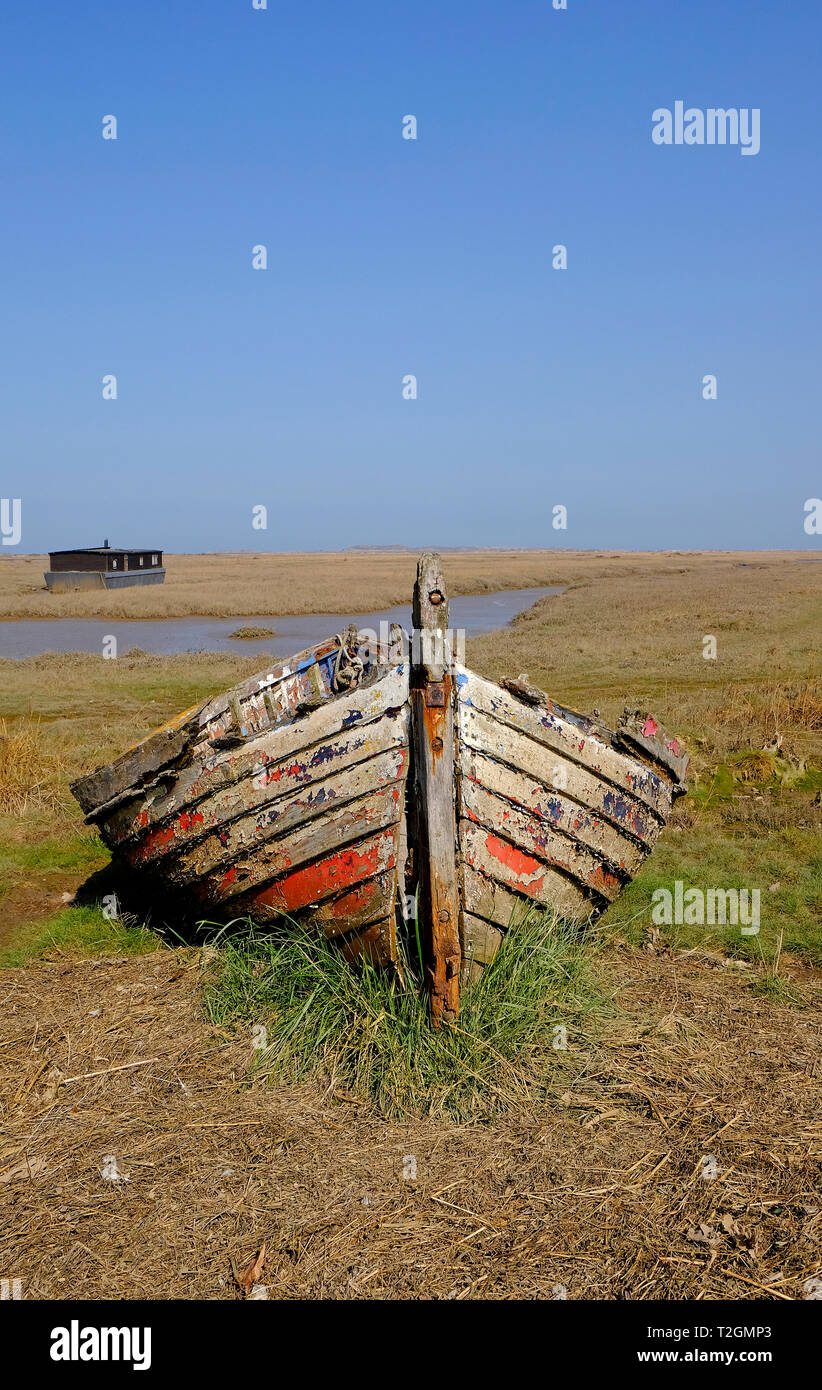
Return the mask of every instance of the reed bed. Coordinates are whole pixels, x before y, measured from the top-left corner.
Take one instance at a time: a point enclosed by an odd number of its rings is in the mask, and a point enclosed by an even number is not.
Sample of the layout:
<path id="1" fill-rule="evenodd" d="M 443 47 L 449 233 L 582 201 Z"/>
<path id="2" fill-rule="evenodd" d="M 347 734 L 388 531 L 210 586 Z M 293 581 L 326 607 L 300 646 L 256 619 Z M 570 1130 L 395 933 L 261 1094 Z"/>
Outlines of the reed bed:
<path id="1" fill-rule="evenodd" d="M 0 815 L 22 815 L 32 810 L 54 811 L 65 799 L 60 785 L 64 768 L 46 748 L 39 720 L 8 721 L 0 718 Z"/>

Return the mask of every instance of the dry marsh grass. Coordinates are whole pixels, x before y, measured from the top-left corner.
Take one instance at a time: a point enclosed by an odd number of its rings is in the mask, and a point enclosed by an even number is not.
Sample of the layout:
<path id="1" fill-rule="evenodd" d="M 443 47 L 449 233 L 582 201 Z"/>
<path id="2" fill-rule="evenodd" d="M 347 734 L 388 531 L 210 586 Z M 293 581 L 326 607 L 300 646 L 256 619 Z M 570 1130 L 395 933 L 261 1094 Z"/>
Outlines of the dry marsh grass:
<path id="1" fill-rule="evenodd" d="M 276 616 L 315 613 L 365 613 L 410 601 L 418 551 L 352 551 L 284 554 L 236 553 L 166 556 L 166 579 L 164 585 L 103 592 L 49 594 L 43 582 L 47 556 L 0 556 L 0 618 L 107 617 L 123 619 L 205 616 Z M 603 580 L 643 584 L 652 577 L 667 576 L 676 587 L 677 577 L 705 569 L 715 577 L 714 603 L 721 596 L 722 576 L 744 566 L 750 576 L 773 563 L 770 555 L 712 552 L 693 554 L 658 552 L 619 554 L 565 550 L 523 551 L 443 551 L 446 579 L 452 596 L 560 584 L 585 587 Z M 776 554 L 777 564 L 808 564 L 808 554 Z"/>
<path id="2" fill-rule="evenodd" d="M 60 789 L 62 766 L 52 755 L 46 752 L 39 720 L 23 720 L 12 722 L 0 718 L 0 815 L 22 815 L 31 810 L 55 810 L 62 800 Z"/>
<path id="3" fill-rule="evenodd" d="M 255 1069 L 254 1036 L 207 1025 L 202 1013 L 200 953 L 164 951 L 139 957 L 72 962 L 57 952 L 50 961 L 0 975 L 5 1007 L 0 1012 L 0 1174 L 8 1219 L 0 1224 L 0 1269 L 24 1281 L 26 1299 L 238 1299 L 236 1275 L 266 1242 L 263 1282 L 271 1299 L 554 1299 L 560 1285 L 569 1300 L 803 1300 L 821 1271 L 819 1194 L 822 1134 L 818 1100 L 819 1013 L 803 988 L 803 1009 L 753 994 L 720 959 L 623 951 L 611 954 L 605 979 L 617 1007 L 596 1029 L 569 1028 L 568 1051 L 554 1056 L 543 1102 L 501 1116 L 492 1124 L 456 1124 L 426 1115 L 401 1124 L 380 1119 L 330 1074 L 319 1083 L 270 1086 Z M 111 1153 L 128 1183 L 105 1182 L 101 1169 Z M 706 1156 L 714 1160 L 713 1180 L 706 1181 Z"/>

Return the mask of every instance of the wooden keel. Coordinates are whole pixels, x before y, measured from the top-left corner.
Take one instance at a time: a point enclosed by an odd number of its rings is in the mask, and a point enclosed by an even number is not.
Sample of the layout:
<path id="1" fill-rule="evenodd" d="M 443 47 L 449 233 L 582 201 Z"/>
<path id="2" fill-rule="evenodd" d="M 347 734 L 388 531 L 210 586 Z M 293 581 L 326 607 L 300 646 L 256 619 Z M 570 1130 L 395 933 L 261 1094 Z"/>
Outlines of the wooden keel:
<path id="1" fill-rule="evenodd" d="M 418 866 L 422 931 L 426 964 L 426 979 L 434 1027 L 457 1020 L 459 1009 L 459 979 L 461 959 L 454 789 L 454 687 L 447 654 L 448 606 L 440 558 L 427 553 L 420 558 L 414 592 L 411 693 L 414 740 L 420 862 Z"/>

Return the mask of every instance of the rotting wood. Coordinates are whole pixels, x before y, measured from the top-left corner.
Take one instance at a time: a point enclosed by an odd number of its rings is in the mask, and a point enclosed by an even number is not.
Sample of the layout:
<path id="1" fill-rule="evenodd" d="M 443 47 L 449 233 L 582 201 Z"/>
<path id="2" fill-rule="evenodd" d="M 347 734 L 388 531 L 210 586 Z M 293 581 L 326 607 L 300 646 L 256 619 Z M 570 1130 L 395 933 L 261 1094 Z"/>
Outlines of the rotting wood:
<path id="1" fill-rule="evenodd" d="M 88 812 L 122 794 L 136 781 L 158 771 L 181 757 L 193 740 L 198 724 L 199 706 L 194 706 L 183 712 L 173 720 L 157 729 L 145 740 L 134 748 L 130 749 L 113 763 L 76 780 L 69 788 L 83 810 Z"/>
<path id="2" fill-rule="evenodd" d="M 298 759 L 275 765 L 192 807 L 188 806 L 180 813 L 145 833 L 135 845 L 129 857 L 134 867 L 156 858 L 158 863 L 168 855 L 185 853 L 199 843 L 208 841 L 203 858 L 192 861 L 202 867 L 213 866 L 245 845 L 288 830 L 320 815 L 323 811 L 356 798 L 373 788 L 399 779 L 407 768 L 407 751 L 400 739 L 403 733 L 384 721 L 371 727 L 378 736 L 370 740 L 359 734 L 324 745 L 320 767 L 307 765 Z"/>
<path id="3" fill-rule="evenodd" d="M 587 729 L 584 716 L 575 716 L 572 722 L 567 716 L 568 712 L 526 705 L 501 688 L 463 668 L 456 670 L 457 694 L 460 704 L 476 709 L 554 749 L 571 761 L 595 773 L 618 789 L 628 792 L 653 810 L 664 820 L 669 813 L 672 799 L 670 782 L 637 758 L 621 751 L 604 741 L 597 726 L 597 733 Z"/>
<path id="4" fill-rule="evenodd" d="M 89 818 L 98 819 L 105 815 L 111 843 L 135 837 L 179 811 L 197 806 L 203 799 L 244 779 L 270 770 L 272 782 L 276 781 L 276 768 L 295 755 L 307 766 L 321 767 L 328 742 L 387 717 L 400 724 L 403 741 L 407 741 L 408 672 L 406 666 L 390 670 L 376 685 L 347 694 L 312 712 L 306 719 L 287 726 L 265 730 L 259 737 L 238 748 L 216 753 L 207 745 L 199 745 L 170 782 L 158 779 L 148 788 L 133 790 L 133 800 L 109 813 L 106 806 L 100 807 Z"/>
<path id="5" fill-rule="evenodd" d="M 459 1008 L 459 975 L 461 959 L 454 794 L 454 733 L 453 678 L 447 655 L 448 604 L 440 557 L 427 553 L 420 558 L 414 592 L 411 688 L 412 722 L 414 737 L 416 786 L 418 794 L 419 876 L 426 979 L 434 1027 L 457 1020 Z"/>
<path id="6" fill-rule="evenodd" d="M 459 752 L 459 764 L 463 777 L 461 785 L 466 791 L 470 782 L 511 803 L 523 812 L 531 814 L 554 830 L 558 836 L 565 835 L 570 845 L 583 845 L 604 858 L 611 865 L 626 872 L 635 873 L 644 861 L 647 851 L 579 804 L 571 801 L 560 793 L 495 760 L 463 747 Z"/>

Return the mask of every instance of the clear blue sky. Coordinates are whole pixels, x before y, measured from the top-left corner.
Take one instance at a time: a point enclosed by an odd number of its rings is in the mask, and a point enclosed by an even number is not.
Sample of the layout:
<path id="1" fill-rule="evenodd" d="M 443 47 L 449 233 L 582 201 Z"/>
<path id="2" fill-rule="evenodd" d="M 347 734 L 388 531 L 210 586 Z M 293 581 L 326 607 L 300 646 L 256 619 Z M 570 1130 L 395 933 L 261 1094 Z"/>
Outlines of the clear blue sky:
<path id="1" fill-rule="evenodd" d="M 570 0 L 562 13 L 548 0 L 350 0 L 271 0 L 265 12 L 245 0 L 34 0 L 4 5 L 0 30 L 2 336 L 0 340 L 0 496 L 23 497 L 22 552 L 115 540 L 180 550 L 324 548 L 366 543 L 642 548 L 820 547 L 803 529 L 805 498 L 822 496 L 820 342 L 822 5 L 810 0 Z M 745 157 L 738 147 L 658 147 L 651 141 L 652 111 L 681 99 L 689 106 L 761 109 L 761 152 Z M 253 505 L 269 506 L 268 531 L 251 530 Z M 568 245 L 569 270 L 552 269 L 553 244 Z M 568 531 L 552 530 L 552 505 L 568 506 Z M 102 400 L 102 376 L 117 374 L 118 401 Z M 252 270 L 251 248 L 268 246 L 269 270 Z M 118 140 L 101 139 L 103 116 L 117 115 Z M 702 377 L 717 376 L 718 400 L 702 400 Z M 402 399 L 402 378 L 417 375 L 419 399 Z M 404 115 L 417 116 L 418 140 L 401 139 Z"/>

